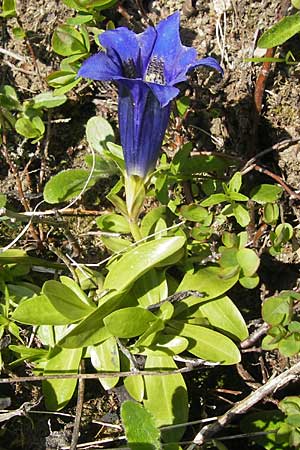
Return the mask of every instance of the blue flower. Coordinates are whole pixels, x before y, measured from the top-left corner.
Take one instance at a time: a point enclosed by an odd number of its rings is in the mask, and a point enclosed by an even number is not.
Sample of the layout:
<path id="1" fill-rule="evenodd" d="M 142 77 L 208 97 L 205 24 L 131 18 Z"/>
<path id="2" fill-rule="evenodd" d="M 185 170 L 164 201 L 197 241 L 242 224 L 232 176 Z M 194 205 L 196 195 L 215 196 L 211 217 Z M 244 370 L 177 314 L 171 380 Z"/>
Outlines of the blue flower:
<path id="1" fill-rule="evenodd" d="M 119 103 L 118 108 L 120 136 L 123 149 L 127 175 L 136 175 L 142 178 L 146 178 L 147 174 L 154 169 L 159 153 L 170 116 L 170 102 L 178 95 L 179 90 L 175 85 L 185 80 L 188 71 L 202 65 L 211 67 L 222 73 L 221 67 L 214 58 L 209 57 L 198 60 L 196 50 L 182 45 L 179 33 L 179 14 L 178 12 L 161 21 L 156 27 L 150 27 L 140 34 L 136 34 L 128 29 L 123 27 L 103 32 L 99 37 L 101 44 L 106 50 L 90 57 L 84 62 L 77 75 L 90 79 L 103 81 L 114 80 L 119 84 Z"/>

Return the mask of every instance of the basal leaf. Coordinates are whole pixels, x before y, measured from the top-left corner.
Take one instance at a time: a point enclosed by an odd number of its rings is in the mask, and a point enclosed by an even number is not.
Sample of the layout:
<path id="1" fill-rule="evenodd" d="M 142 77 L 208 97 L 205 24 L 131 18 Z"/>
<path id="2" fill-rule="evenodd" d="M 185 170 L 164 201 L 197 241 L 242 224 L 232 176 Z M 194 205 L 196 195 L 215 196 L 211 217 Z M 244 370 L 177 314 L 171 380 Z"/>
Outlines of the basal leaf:
<path id="1" fill-rule="evenodd" d="M 258 47 L 263 48 L 271 48 L 282 44 L 300 31 L 300 14 L 298 13 L 293 15 L 284 17 L 262 35 L 258 41 Z"/>
<path id="2" fill-rule="evenodd" d="M 188 400 L 186 386 L 183 378 L 181 374 L 174 374 L 166 376 L 145 376 L 145 397 L 143 402 L 148 411 L 155 417 L 155 423 L 157 427 L 187 422 L 188 412 Z M 148 356 L 146 360 L 145 369 L 150 370 L 176 369 L 177 367 L 172 358 L 168 356 L 160 357 L 154 357 Z M 172 429 L 168 432 L 164 431 L 162 435 L 164 442 L 180 440 L 184 432 L 184 427 Z"/>
<path id="3" fill-rule="evenodd" d="M 106 340 L 100 344 L 89 347 L 92 365 L 99 371 L 120 371 L 120 366 L 119 351 L 118 346 L 114 337 L 111 337 Z M 107 390 L 112 388 L 118 383 L 119 377 L 103 378 L 100 377 L 99 380 L 103 387 L 103 388 Z"/>
<path id="4" fill-rule="evenodd" d="M 45 398 L 46 408 L 52 410 L 60 410 L 71 400 L 77 384 L 77 379 L 53 379 L 49 380 L 43 381 L 43 391 Z M 81 359 L 82 353 L 82 348 L 74 349 L 64 349 L 55 347 L 51 353 L 44 369 L 44 375 L 67 374 L 77 373 Z"/>
<path id="5" fill-rule="evenodd" d="M 124 290 L 130 286 L 134 281 L 140 277 L 150 269 L 158 265 L 168 265 L 171 259 L 168 259 L 178 252 L 185 245 L 185 238 L 181 237 L 170 237 L 168 238 L 163 238 L 144 243 L 141 244 L 129 251 L 111 266 L 108 274 L 105 280 L 104 289 L 116 289 L 120 291 Z"/>
<path id="6" fill-rule="evenodd" d="M 74 198 L 82 192 L 87 181 L 90 173 L 88 170 L 80 169 L 68 169 L 57 174 L 52 177 L 46 184 L 44 190 L 44 198 L 47 203 L 53 204 L 62 202 L 67 201 Z M 87 186 L 87 189 L 93 186 L 97 182 L 97 177 L 92 176 Z"/>
<path id="7" fill-rule="evenodd" d="M 155 423 L 155 421 L 151 413 L 141 405 L 132 401 L 125 401 L 121 407 L 121 416 L 128 444 L 131 450 L 161 450 L 160 439 L 160 433 Z"/>

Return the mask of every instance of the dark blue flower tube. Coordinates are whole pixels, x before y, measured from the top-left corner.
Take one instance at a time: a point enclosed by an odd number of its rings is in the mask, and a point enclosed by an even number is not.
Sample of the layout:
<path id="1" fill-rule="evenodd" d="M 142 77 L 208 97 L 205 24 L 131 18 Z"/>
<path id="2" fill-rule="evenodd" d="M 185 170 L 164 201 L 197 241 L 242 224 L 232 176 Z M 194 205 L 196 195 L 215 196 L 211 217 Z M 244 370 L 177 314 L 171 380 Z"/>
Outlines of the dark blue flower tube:
<path id="1" fill-rule="evenodd" d="M 145 179 L 154 168 L 157 160 L 170 115 L 170 102 L 178 95 L 179 89 L 174 85 L 185 80 L 188 71 L 202 65 L 211 67 L 222 73 L 222 69 L 214 58 L 209 57 L 199 60 L 195 49 L 186 47 L 181 44 L 179 32 L 179 13 L 175 13 L 159 23 L 156 27 L 150 27 L 144 32 L 138 35 L 124 27 L 106 31 L 99 36 L 100 43 L 106 50 L 90 57 L 84 62 L 77 75 L 96 80 L 115 80 L 119 86 L 119 121 L 120 133 L 126 167 L 127 177 L 136 176 Z"/>

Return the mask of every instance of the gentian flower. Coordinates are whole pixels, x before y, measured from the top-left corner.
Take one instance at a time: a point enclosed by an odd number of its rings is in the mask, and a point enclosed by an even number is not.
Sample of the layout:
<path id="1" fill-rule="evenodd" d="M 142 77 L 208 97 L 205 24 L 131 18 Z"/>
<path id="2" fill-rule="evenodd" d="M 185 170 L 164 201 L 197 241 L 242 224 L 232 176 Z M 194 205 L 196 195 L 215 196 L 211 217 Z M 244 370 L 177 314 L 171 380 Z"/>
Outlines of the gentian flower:
<path id="1" fill-rule="evenodd" d="M 106 31 L 99 36 L 100 43 L 106 50 L 90 57 L 85 61 L 79 70 L 78 75 L 89 79 L 105 81 L 112 80 L 118 83 L 119 89 L 119 102 L 118 109 L 120 136 L 123 149 L 127 176 L 137 176 L 144 180 L 154 167 L 158 158 L 164 135 L 169 121 L 171 100 L 178 96 L 179 90 L 175 85 L 185 80 L 188 71 L 198 66 L 208 66 L 222 73 L 221 67 L 214 58 L 208 57 L 198 60 L 196 50 L 182 45 L 179 33 L 179 14 L 178 12 L 161 21 L 156 27 L 148 27 L 142 34 L 137 34 L 124 27 Z"/>

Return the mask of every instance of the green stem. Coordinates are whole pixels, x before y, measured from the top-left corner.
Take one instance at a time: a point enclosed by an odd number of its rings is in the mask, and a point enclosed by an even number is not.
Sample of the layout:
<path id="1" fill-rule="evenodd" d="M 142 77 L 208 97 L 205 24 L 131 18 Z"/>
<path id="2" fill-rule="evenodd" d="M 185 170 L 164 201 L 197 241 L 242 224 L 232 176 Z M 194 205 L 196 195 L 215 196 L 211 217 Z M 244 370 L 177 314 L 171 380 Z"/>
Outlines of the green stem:
<path id="1" fill-rule="evenodd" d="M 137 223 L 133 218 L 129 218 L 129 220 L 128 220 L 131 233 L 133 237 L 136 242 L 141 240 L 142 238 L 141 232 L 139 227 Z"/>

